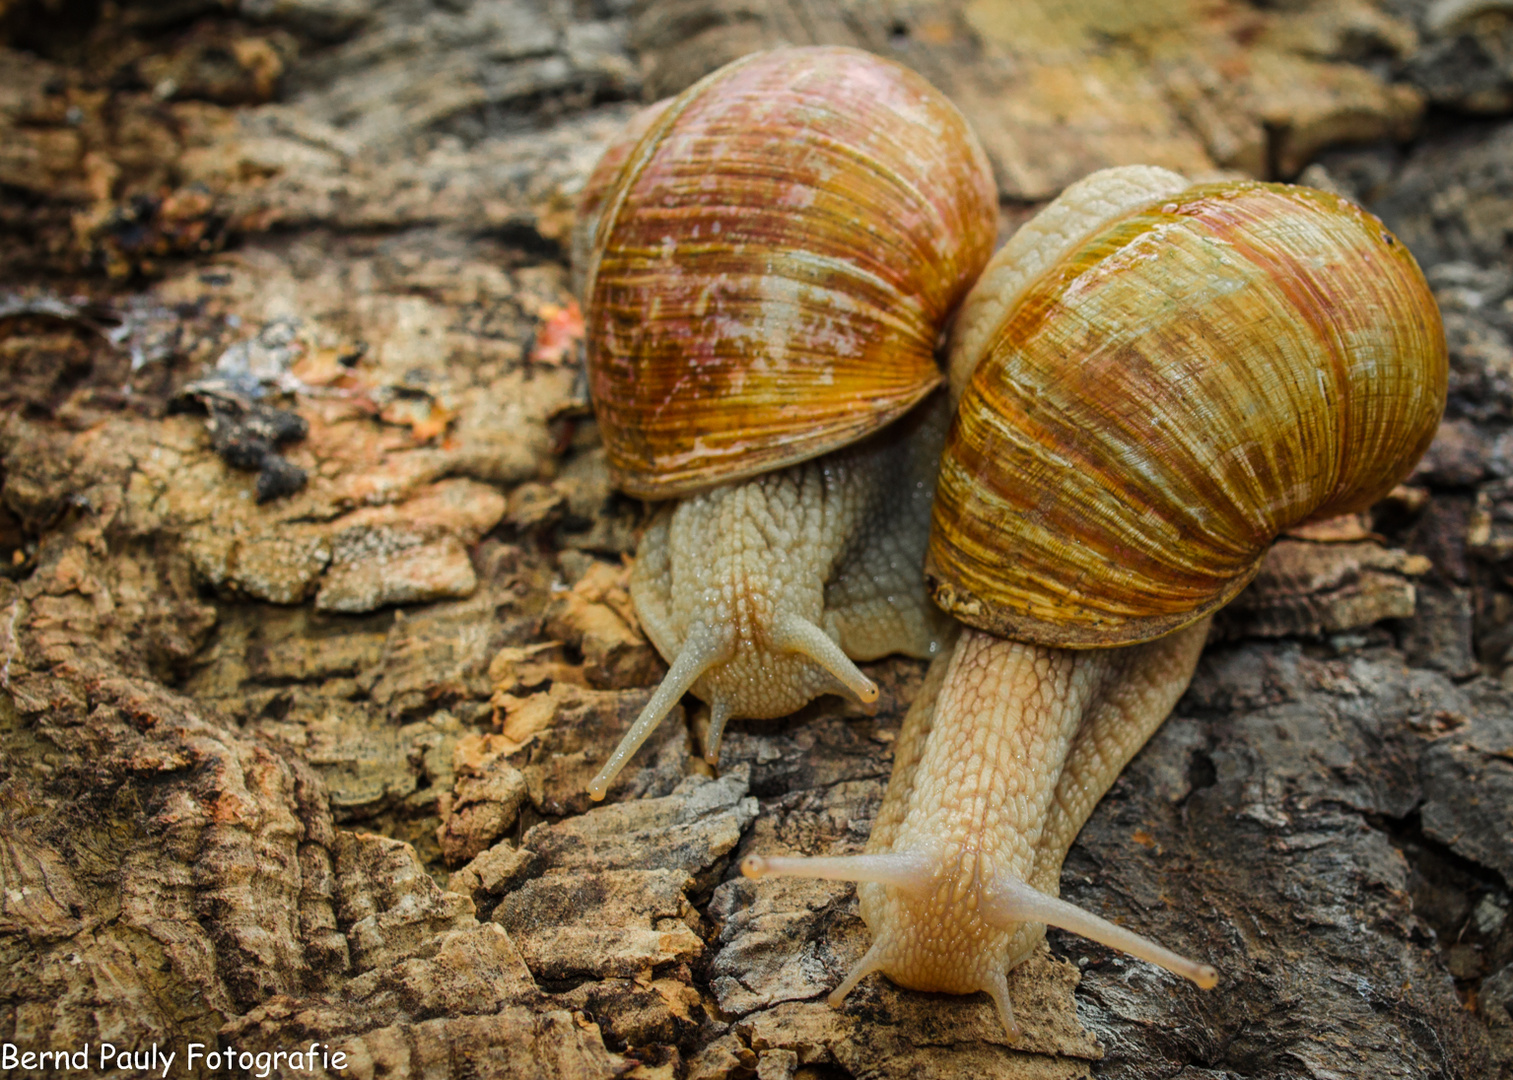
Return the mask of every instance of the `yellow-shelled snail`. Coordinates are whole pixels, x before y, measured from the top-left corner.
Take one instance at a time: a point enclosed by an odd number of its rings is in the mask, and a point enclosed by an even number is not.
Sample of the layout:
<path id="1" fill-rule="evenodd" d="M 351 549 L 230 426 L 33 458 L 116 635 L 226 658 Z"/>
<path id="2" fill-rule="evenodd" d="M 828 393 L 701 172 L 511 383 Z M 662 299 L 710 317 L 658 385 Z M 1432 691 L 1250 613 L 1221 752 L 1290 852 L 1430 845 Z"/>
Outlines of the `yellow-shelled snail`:
<path id="1" fill-rule="evenodd" d="M 937 660 L 902 728 L 892 778 L 865 855 L 814 859 L 748 856 L 744 873 L 854 880 L 874 944 L 830 998 L 835 1005 L 872 970 L 915 989 L 990 993 L 1009 1034 L 1016 1034 L 1004 973 L 1034 950 L 1048 924 L 1070 929 L 1212 987 L 1218 973 L 1057 899 L 1062 859 L 1095 804 L 1187 688 L 1212 614 L 1250 581 L 1274 536 L 1294 523 L 1366 508 L 1407 474 L 1431 440 L 1445 403 L 1447 354 L 1438 310 L 1414 259 L 1372 215 L 1334 196 L 1305 188 L 1247 182 L 1195 186 L 1165 169 L 1109 169 L 1072 186 L 1000 251 L 962 308 L 952 339 L 952 385 L 960 401 L 941 468 L 926 570 L 937 601 L 968 625 L 952 655 Z"/>
<path id="2" fill-rule="evenodd" d="M 641 119 L 646 126 L 611 179 L 602 175 L 585 196 L 593 217 L 583 284 L 591 395 L 616 482 L 629 494 L 682 501 L 657 513 L 638 550 L 630 588 L 642 626 L 670 664 L 670 673 L 589 788 L 596 799 L 681 695 L 690 689 L 712 705 L 706 754 L 713 761 L 728 717 L 781 717 L 827 691 L 875 701 L 878 689 L 852 662 L 896 652 L 932 656 L 946 623 L 930 605 L 920 575 L 938 448 L 949 415 L 940 393 L 936 416 L 904 418 L 942 382 L 933 354 L 943 327 L 990 256 L 997 223 L 996 191 L 986 157 L 958 111 L 919 75 L 862 51 L 802 47 L 757 54 L 724 67 Z"/>

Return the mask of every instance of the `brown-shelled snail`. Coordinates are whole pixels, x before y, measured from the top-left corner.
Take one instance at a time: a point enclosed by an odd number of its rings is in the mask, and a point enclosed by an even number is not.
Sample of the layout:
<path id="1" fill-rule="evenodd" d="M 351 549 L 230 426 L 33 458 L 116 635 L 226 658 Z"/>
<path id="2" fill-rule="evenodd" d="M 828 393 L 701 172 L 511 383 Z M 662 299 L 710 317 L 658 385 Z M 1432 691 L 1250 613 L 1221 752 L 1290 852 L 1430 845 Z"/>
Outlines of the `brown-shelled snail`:
<path id="1" fill-rule="evenodd" d="M 935 415 L 905 419 L 942 381 L 933 355 L 944 325 L 991 254 L 997 220 L 996 190 L 985 155 L 958 111 L 921 77 L 896 64 L 850 48 L 798 48 L 755 54 L 720 69 L 656 110 L 642 114 L 645 132 L 611 150 L 624 161 L 610 179 L 605 168 L 584 196 L 593 220 L 584 275 L 590 392 L 616 483 L 632 496 L 683 501 L 656 514 L 639 547 L 630 589 L 643 628 L 670 664 L 669 674 L 589 788 L 596 799 L 679 698 L 690 689 L 712 705 L 706 755 L 713 761 L 727 718 L 785 716 L 824 692 L 846 692 L 872 702 L 878 689 L 853 663 L 893 652 L 932 656 L 948 624 L 930 604 L 920 575 L 938 450 L 949 414 L 940 393 Z"/>
<path id="2" fill-rule="evenodd" d="M 1369 214 L 1334 196 L 1305 188 L 1247 182 L 1194 186 L 1169 171 L 1134 166 L 1097 173 L 1070 188 L 1001 250 L 963 306 L 952 337 L 952 384 L 961 399 L 940 472 L 927 569 L 936 600 L 968 624 L 952 655 L 937 659 L 903 725 L 890 784 L 865 855 L 814 859 L 748 856 L 743 872 L 855 881 L 873 945 L 830 998 L 835 1005 L 872 970 L 914 989 L 990 993 L 1011 1037 L 1016 1031 L 1004 977 L 1055 924 L 1153 962 L 1208 987 L 1218 973 L 1057 899 L 1064 854 L 1101 796 L 1178 700 L 1194 670 L 1211 614 L 1249 582 L 1272 539 L 1293 523 L 1365 508 L 1406 475 L 1432 438 L 1445 402 L 1447 355 L 1439 313 L 1413 257 Z"/>

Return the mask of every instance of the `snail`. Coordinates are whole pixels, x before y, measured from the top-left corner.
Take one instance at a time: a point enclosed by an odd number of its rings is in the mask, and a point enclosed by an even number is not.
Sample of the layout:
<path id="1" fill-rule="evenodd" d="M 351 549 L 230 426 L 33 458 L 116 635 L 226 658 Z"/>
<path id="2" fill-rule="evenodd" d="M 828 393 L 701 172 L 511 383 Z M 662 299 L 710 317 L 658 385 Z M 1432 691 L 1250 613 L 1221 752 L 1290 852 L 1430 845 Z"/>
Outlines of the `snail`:
<path id="1" fill-rule="evenodd" d="M 713 763 L 729 717 L 781 717 L 829 691 L 875 702 L 878 688 L 854 663 L 897 651 L 922 658 L 936 653 L 949 624 L 931 605 L 920 578 L 936 464 L 949 413 L 942 393 L 923 416 L 906 417 L 943 381 L 934 356 L 944 325 L 989 257 L 997 230 L 997 193 L 986 157 L 957 109 L 919 75 L 852 48 L 797 48 L 754 54 L 721 68 L 664 105 L 640 114 L 644 132 L 610 149 L 624 161 L 585 189 L 587 266 L 583 269 L 590 392 L 615 481 L 627 493 L 651 500 L 682 499 L 658 512 L 642 537 L 631 578 L 631 595 L 644 630 L 670 665 L 668 674 L 588 789 L 596 800 L 653 729 L 689 689 L 711 705 L 705 756 Z"/>
<path id="2" fill-rule="evenodd" d="M 855 881 L 873 945 L 830 997 L 836 1006 L 866 973 L 881 971 L 906 988 L 990 995 L 1008 1035 L 1018 1036 L 1004 976 L 1056 925 L 1162 966 L 1206 988 L 1217 984 L 1217 972 L 1058 899 L 1060 868 L 1068 847 L 1104 792 L 1173 707 L 1193 674 L 1210 616 L 1250 581 L 1274 536 L 1302 520 L 1364 509 L 1406 475 L 1430 442 L 1446 400 L 1447 354 L 1439 313 L 1413 257 L 1373 216 L 1337 197 L 1305 188 L 1253 182 L 1194 185 L 1168 171 L 1137 166 L 1099 172 L 1070 187 L 999 252 L 961 309 L 953 336 L 950 378 L 960 401 L 940 471 L 926 570 L 936 600 L 967 624 L 953 654 L 936 660 L 898 738 L 894 770 L 865 855 L 827 858 L 745 857 L 743 873 Z"/>

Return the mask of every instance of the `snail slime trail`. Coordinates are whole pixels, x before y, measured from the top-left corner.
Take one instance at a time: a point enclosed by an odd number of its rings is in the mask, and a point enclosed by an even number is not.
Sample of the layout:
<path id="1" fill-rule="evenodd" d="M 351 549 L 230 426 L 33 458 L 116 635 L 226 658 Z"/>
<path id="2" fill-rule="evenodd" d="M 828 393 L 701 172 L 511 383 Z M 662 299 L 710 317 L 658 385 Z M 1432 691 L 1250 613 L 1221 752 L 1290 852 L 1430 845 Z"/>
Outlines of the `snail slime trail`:
<path id="1" fill-rule="evenodd" d="M 855 881 L 873 945 L 831 996 L 834 1005 L 873 970 L 916 990 L 989 993 L 1010 1036 L 1018 1035 L 1004 977 L 1057 925 L 1161 966 L 1205 988 L 1217 985 L 1218 972 L 1059 900 L 1060 866 L 1094 806 L 1185 691 L 1204 643 L 1209 617 L 1249 582 L 1278 532 L 1306 520 L 1365 509 L 1408 474 L 1431 440 L 1446 401 L 1447 355 L 1438 309 L 1414 260 L 1372 215 L 1337 197 L 1302 187 L 1246 182 L 1194 186 L 1170 171 L 1136 166 L 1099 172 L 1069 188 L 997 253 L 963 306 L 953 331 L 951 374 L 957 413 L 940 467 L 925 573 L 937 601 L 968 625 L 952 653 L 935 661 L 900 733 L 890 783 L 865 855 L 823 858 L 748 855 L 741 868 L 749 876 L 806 876 Z"/>
<path id="2" fill-rule="evenodd" d="M 925 658 L 937 654 L 950 627 L 929 602 L 920 573 L 946 405 L 919 408 L 942 381 L 933 353 L 943 327 L 989 257 L 997 227 L 997 194 L 986 157 L 956 108 L 916 73 L 862 51 L 840 48 L 797 48 L 755 54 L 732 63 L 637 119 L 644 132 L 610 147 L 619 169 L 601 168 L 584 194 L 581 234 L 590 391 L 616 484 L 632 496 L 682 502 L 657 510 L 637 552 L 631 595 L 649 637 L 670 665 L 669 674 L 589 788 L 599 799 L 651 731 L 689 689 L 711 706 L 708 759 L 714 762 L 727 719 L 782 717 L 827 692 L 873 702 L 878 690 L 854 663 L 896 652 Z"/>

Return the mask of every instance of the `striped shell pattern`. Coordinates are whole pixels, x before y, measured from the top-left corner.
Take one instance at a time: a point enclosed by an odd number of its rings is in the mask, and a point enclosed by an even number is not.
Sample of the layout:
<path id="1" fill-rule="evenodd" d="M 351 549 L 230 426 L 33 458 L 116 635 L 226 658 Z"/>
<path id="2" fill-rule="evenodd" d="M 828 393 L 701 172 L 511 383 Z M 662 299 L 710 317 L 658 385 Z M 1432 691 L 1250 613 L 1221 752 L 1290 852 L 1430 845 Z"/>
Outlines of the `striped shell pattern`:
<path id="1" fill-rule="evenodd" d="M 989 257 L 997 230 L 997 193 L 985 155 L 956 108 L 920 76 L 896 64 L 850 48 L 798 48 L 761 53 L 727 65 L 668 102 L 627 155 L 610 188 L 591 192 L 596 218 L 584 285 L 591 393 L 617 483 L 629 493 L 653 499 L 681 495 L 803 461 L 856 441 L 906 412 L 941 381 L 933 355 L 942 327 Z"/>
<path id="2" fill-rule="evenodd" d="M 1149 169 L 1094 174 L 1050 207 L 1060 237 L 1024 240 L 1018 258 L 995 259 L 960 316 L 952 368 L 962 398 L 941 469 L 926 571 L 937 602 L 964 621 L 1004 637 L 1070 648 L 1132 644 L 1170 633 L 1228 602 L 1254 575 L 1265 550 L 1280 531 L 1308 519 L 1364 509 L 1407 475 L 1432 438 L 1446 400 L 1447 354 L 1439 312 L 1415 260 L 1373 215 L 1334 195 L 1302 187 L 1246 182 L 1191 186 L 1175 174 Z M 1104 216 L 1082 232 L 1075 218 L 1088 205 Z M 1017 274 L 1002 300 L 989 294 Z"/>

